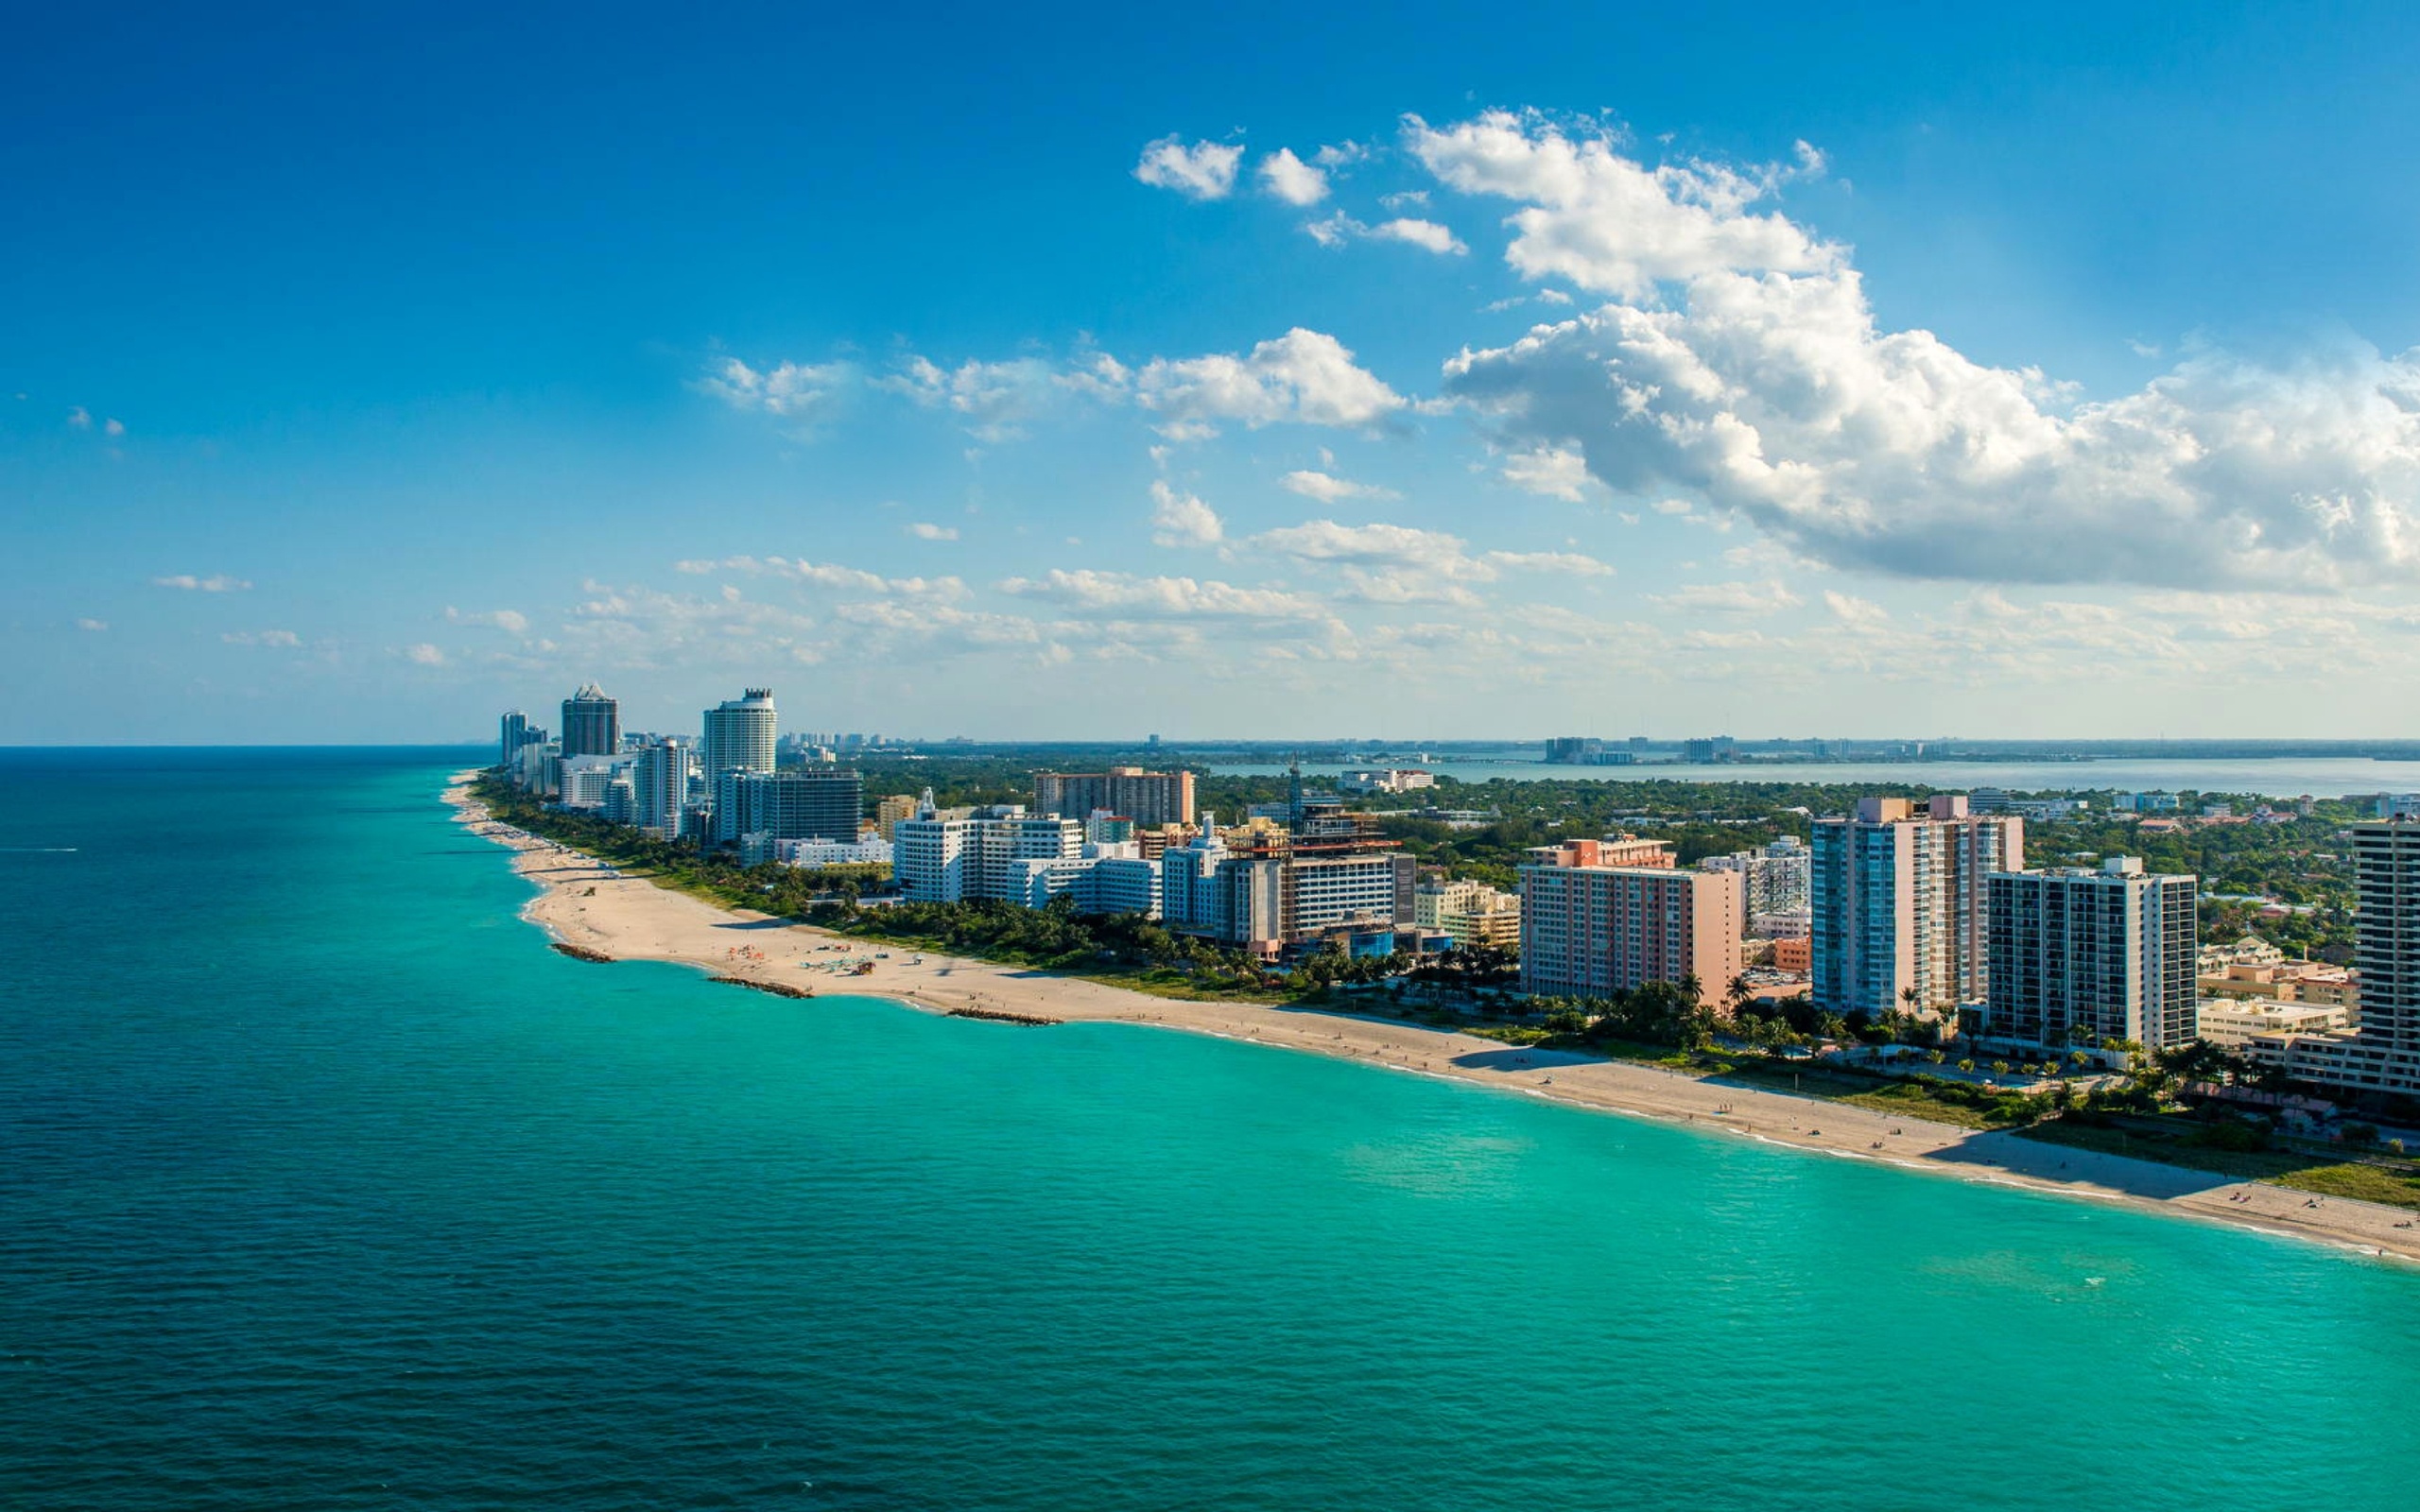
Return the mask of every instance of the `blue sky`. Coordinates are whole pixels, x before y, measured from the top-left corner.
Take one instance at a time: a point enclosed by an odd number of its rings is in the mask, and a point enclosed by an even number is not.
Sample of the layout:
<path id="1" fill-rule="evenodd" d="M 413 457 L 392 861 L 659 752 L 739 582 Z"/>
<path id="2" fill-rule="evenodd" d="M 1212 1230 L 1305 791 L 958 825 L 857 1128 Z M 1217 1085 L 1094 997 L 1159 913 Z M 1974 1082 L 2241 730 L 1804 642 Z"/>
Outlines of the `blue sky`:
<path id="1" fill-rule="evenodd" d="M 1243 9 L 1204 23 L 1118 9 L 1046 21 L 942 7 L 897 23 L 765 6 L 678 18 L 602 8 L 61 10 L 14 19 L 0 91 L 0 742 L 386 740 L 468 736 L 595 678 L 644 726 L 679 729 L 744 683 L 774 685 L 788 726 L 991 736 L 1655 733 L 2409 734 L 2420 653 L 2419 208 L 2409 160 L 2420 26 L 2394 7 L 2100 6 L 1954 15 L 1955 8 L 1487 8 Z"/>

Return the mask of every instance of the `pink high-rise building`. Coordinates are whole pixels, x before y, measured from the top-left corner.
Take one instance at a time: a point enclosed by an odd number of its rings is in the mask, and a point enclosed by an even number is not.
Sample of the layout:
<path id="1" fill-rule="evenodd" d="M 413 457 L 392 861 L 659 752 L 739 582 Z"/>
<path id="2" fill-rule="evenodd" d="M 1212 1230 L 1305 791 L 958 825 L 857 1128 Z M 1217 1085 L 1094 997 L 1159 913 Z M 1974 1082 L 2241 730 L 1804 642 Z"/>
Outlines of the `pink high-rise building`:
<path id="1" fill-rule="evenodd" d="M 1742 903 L 1741 877 L 1736 872 L 1676 869 L 1668 843 L 1623 837 L 1531 849 L 1521 869 L 1522 989 L 1532 994 L 1599 998 L 1652 981 L 1697 980 L 1702 1003 L 1715 1006 L 1738 969 Z"/>

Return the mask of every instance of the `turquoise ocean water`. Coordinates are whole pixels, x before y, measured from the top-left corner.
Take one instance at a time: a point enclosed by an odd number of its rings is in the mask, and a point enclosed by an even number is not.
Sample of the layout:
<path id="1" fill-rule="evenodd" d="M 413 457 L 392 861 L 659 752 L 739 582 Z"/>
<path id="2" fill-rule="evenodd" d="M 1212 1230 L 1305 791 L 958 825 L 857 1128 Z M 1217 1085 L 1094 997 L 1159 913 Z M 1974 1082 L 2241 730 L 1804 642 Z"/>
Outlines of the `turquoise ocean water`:
<path id="1" fill-rule="evenodd" d="M 1770 1508 L 2420 1506 L 2420 1272 L 2265 1237 L 1800 1155 L 1282 1052 L 1112 1024 L 1033 1031 L 927 1017 L 868 999 L 793 1002 L 713 986 L 679 968 L 570 962 L 513 917 L 528 889 L 435 801 L 441 776 L 475 752 L 0 752 L 12 806 L 0 823 L 0 1507 L 41 1508 Z"/>

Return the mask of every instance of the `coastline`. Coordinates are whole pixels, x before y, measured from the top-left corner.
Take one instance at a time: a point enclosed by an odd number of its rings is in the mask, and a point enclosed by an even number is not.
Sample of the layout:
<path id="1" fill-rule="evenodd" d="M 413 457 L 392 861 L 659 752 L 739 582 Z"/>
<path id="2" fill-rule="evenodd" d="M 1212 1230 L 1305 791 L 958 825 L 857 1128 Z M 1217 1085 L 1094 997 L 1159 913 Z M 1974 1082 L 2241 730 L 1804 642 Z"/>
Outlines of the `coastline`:
<path id="1" fill-rule="evenodd" d="M 1273 1045 L 1524 1093 L 1583 1108 L 1718 1130 L 1799 1150 L 1893 1164 L 1903 1169 L 2118 1204 L 2326 1244 L 2374 1256 L 2420 1261 L 2420 1228 L 2397 1228 L 2414 1216 L 2401 1209 L 2329 1196 L 2313 1207 L 2304 1193 L 2117 1155 L 2090 1152 L 1683 1074 L 1654 1067 L 1510 1046 L 1465 1034 L 1390 1021 L 1254 1004 L 1165 999 L 1101 983 L 1007 964 L 894 949 L 866 976 L 839 976 L 811 965 L 817 947 L 840 942 L 860 957 L 877 949 L 864 941 L 746 910 L 728 910 L 609 869 L 567 849 L 508 833 L 469 795 L 467 771 L 452 777 L 442 798 L 464 827 L 513 852 L 513 868 L 540 889 L 521 913 L 557 943 L 624 959 L 679 963 L 744 984 L 883 997 L 927 1012 L 1135 1023 Z"/>

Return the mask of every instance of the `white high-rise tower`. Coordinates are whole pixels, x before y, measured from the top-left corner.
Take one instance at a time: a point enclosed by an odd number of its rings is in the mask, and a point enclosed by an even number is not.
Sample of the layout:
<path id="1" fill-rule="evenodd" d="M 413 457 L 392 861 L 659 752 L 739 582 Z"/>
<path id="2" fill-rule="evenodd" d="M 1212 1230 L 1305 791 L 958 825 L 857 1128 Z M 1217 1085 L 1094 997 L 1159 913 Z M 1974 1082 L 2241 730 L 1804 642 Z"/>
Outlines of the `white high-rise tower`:
<path id="1" fill-rule="evenodd" d="M 702 769 L 709 782 L 729 770 L 769 773 L 775 769 L 778 717 L 770 689 L 748 689 L 740 699 L 728 700 L 703 713 Z"/>

